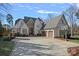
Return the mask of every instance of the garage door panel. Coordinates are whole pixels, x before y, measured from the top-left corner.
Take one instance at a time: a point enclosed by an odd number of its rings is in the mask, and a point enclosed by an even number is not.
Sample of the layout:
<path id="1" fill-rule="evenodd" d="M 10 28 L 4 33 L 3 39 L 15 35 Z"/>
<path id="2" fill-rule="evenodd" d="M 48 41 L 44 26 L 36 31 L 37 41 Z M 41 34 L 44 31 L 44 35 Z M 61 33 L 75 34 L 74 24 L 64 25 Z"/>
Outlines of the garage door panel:
<path id="1" fill-rule="evenodd" d="M 53 35 L 53 31 L 49 31 L 48 33 L 48 37 L 53 37 L 54 33 Z"/>

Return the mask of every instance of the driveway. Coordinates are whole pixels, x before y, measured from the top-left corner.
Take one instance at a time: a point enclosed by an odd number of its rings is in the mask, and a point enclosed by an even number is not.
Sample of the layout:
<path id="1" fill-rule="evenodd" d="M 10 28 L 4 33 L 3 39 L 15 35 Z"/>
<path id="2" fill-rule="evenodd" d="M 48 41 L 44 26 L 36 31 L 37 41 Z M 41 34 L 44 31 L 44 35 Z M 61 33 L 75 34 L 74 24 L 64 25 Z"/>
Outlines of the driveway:
<path id="1" fill-rule="evenodd" d="M 70 42 L 62 41 L 64 40 L 54 39 L 43 37 L 18 37 L 12 40 L 15 42 L 15 46 L 11 54 L 11 56 L 68 56 L 69 54 L 67 52 L 67 48 L 73 46 L 78 46 L 78 44 Z"/>

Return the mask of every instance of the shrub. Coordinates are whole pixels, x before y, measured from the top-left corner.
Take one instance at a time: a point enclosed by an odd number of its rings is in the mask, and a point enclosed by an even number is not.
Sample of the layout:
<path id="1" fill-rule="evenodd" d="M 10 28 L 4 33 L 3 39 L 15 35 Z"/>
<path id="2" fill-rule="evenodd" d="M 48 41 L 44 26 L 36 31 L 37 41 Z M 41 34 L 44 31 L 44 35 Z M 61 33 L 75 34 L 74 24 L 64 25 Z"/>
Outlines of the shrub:
<path id="1" fill-rule="evenodd" d="M 19 36 L 22 35 L 18 32 L 19 33 L 15 33 L 15 36 Z"/>
<path id="2" fill-rule="evenodd" d="M 37 36 L 41 36 L 41 34 L 37 34 Z"/>
<path id="3" fill-rule="evenodd" d="M 4 37 L 0 37 L 0 41 L 12 41 L 10 40 L 14 39 L 14 37 L 2 36 Z"/>
<path id="4" fill-rule="evenodd" d="M 14 37 L 15 36 L 23 36 L 21 37 L 29 36 L 25 34 L 15 33 Z"/>

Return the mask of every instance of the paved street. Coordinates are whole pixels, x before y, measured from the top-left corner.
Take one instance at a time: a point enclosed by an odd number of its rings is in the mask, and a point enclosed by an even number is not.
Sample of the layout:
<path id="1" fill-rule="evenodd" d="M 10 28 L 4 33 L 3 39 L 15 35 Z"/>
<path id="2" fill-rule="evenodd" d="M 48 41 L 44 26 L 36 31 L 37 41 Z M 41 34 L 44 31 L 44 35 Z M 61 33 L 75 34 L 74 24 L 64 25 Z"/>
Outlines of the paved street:
<path id="1" fill-rule="evenodd" d="M 66 48 L 67 50 L 67 47 L 73 46 L 77 46 L 78 44 L 73 43 L 64 41 L 62 40 L 57 39 L 53 39 L 42 37 L 23 37 L 25 38 L 21 37 L 19 39 L 19 37 L 13 40 L 14 42 L 15 40 L 15 46 L 11 54 L 11 56 L 66 56 L 70 54 L 68 54 Z"/>

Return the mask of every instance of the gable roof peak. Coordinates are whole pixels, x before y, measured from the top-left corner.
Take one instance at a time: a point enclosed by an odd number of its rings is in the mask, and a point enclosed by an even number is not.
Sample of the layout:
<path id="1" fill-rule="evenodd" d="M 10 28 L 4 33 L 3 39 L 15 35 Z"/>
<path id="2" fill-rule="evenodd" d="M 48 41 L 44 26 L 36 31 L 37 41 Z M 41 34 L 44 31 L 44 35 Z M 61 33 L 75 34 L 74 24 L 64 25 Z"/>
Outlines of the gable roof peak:
<path id="1" fill-rule="evenodd" d="M 48 21 L 44 29 L 48 29 L 55 28 L 58 24 L 61 19 L 62 21 L 62 17 L 64 20 L 65 18 L 64 14 L 60 14 L 62 15 L 59 15 L 55 17 Z"/>

